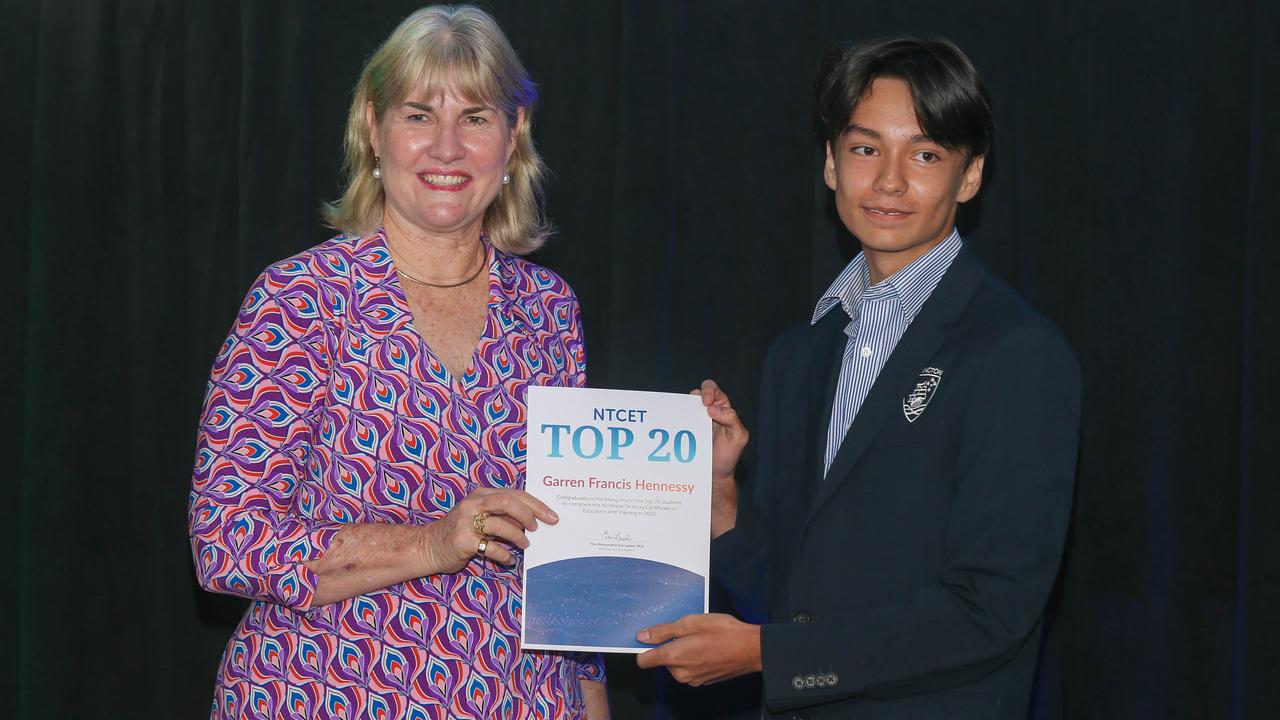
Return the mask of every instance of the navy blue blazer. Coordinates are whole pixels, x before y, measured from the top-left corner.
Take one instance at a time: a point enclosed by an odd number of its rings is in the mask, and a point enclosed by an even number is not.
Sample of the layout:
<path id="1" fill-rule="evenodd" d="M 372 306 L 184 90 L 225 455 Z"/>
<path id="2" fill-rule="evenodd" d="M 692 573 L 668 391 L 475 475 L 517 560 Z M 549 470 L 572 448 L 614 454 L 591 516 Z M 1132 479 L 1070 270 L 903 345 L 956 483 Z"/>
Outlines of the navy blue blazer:
<path id="1" fill-rule="evenodd" d="M 1059 331 L 984 267 L 967 247 L 962 249 L 889 358 L 845 437 L 825 479 L 822 472 L 826 434 L 849 318 L 833 310 L 816 325 L 791 329 L 773 342 L 763 371 L 759 424 L 752 435 L 757 463 L 741 489 L 737 527 L 712 542 L 712 572 L 750 620 L 763 603 L 762 653 L 764 698 L 769 717 L 876 719 L 1026 718 L 1044 609 L 1060 563 L 1071 506 L 1079 427 L 1080 383 L 1078 363 Z"/>

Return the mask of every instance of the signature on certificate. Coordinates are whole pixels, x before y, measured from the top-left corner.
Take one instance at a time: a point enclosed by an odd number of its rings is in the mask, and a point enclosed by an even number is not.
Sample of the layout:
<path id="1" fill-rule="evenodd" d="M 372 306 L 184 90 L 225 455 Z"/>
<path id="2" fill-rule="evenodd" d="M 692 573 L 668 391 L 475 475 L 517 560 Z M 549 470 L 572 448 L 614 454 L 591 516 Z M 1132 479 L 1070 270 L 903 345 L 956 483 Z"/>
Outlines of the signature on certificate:
<path id="1" fill-rule="evenodd" d="M 631 536 L 625 533 L 608 530 L 604 530 L 598 540 L 625 541 L 633 540 Z"/>

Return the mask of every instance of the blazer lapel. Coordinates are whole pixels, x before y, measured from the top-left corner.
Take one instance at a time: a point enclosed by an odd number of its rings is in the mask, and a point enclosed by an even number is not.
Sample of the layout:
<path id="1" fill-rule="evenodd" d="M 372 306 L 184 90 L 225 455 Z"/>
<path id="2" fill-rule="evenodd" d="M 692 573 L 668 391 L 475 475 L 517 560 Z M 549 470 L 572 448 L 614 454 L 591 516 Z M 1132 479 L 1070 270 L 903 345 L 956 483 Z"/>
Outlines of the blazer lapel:
<path id="1" fill-rule="evenodd" d="M 829 471 L 819 484 L 806 524 L 844 481 L 876 437 L 888 419 L 901 410 L 902 397 L 910 390 L 920 371 L 926 367 L 946 337 L 945 327 L 957 319 L 972 296 L 985 271 L 966 245 L 956 257 L 952 264 L 901 339 L 878 376 L 842 442 Z M 828 407 L 834 398 L 834 383 L 827 399 Z M 826 429 L 824 424 L 822 433 L 825 440 Z"/>
<path id="2" fill-rule="evenodd" d="M 818 334 L 813 347 L 814 356 L 810 361 L 808 377 L 812 379 L 808 386 L 808 416 L 809 425 L 806 429 L 810 445 L 808 457 L 815 459 L 810 463 L 809 474 L 818 480 L 811 486 L 816 487 L 820 484 L 827 443 L 827 431 L 832 413 L 832 405 L 838 382 L 843 354 L 847 339 L 844 330 L 849 321 L 848 315 L 840 308 L 834 308 L 821 319 L 816 327 Z"/>

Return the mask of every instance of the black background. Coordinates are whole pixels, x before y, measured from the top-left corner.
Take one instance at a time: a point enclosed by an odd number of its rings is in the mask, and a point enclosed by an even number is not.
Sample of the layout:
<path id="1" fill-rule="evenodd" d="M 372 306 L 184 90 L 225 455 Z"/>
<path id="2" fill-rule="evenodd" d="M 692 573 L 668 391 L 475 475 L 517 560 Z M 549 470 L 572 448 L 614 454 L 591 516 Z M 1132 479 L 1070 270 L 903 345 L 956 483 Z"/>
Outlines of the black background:
<path id="1" fill-rule="evenodd" d="M 947 35 L 964 48 L 984 75 L 995 103 L 998 140 L 984 191 L 961 225 L 982 259 L 1062 327 L 1083 361 L 1086 395 L 1076 512 L 1043 655 L 1034 716 L 1046 718 L 1272 718 L 1280 704 L 1280 501 L 1278 457 L 1276 198 L 1280 192 L 1280 10 L 1275 2 L 1050 0 L 1020 3 L 907 0 L 899 2 L 498 2 L 490 5 L 542 90 L 534 136 L 552 172 L 547 204 L 560 234 L 536 259 L 566 276 L 583 300 L 591 385 L 679 391 L 715 376 L 750 418 L 763 349 L 778 330 L 801 321 L 855 247 L 834 216 L 810 127 L 811 79 L 822 50 L 833 42 L 902 33 Z M 209 365 L 252 278 L 267 264 L 326 238 L 317 206 L 338 195 L 341 129 L 361 62 L 416 3 L 48 0 L 4 3 L 0 61 L 4 90 L 0 221 L 8 281 L 0 288 L 4 341 L 0 359 L 4 459 L 3 596 L 15 607 L 0 639 L 15 662 L 15 689 L 0 694 L 4 717 L 201 717 L 208 711 L 216 662 L 244 604 L 197 589 L 184 526 L 195 426 Z M 753 690 L 678 691 L 619 656 L 610 659 L 611 697 L 617 718 L 714 717 Z"/>

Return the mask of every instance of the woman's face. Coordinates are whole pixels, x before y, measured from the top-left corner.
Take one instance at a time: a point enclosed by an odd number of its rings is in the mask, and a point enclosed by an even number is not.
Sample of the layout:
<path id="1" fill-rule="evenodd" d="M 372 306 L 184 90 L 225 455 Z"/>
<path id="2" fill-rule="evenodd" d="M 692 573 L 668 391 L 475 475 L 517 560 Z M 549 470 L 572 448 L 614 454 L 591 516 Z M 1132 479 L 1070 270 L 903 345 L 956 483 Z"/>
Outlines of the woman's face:
<path id="1" fill-rule="evenodd" d="M 384 223 L 430 236 L 468 240 L 478 236 L 485 211 L 501 189 L 506 164 L 514 148 L 516 127 L 510 127 L 502 111 L 464 98 L 451 89 L 435 97 L 411 96 L 386 111 L 378 123 L 371 103 L 366 109 L 371 129 L 371 144 L 381 163 L 381 181 L 385 192 Z M 523 122 L 523 108 L 517 115 L 517 126 Z"/>

